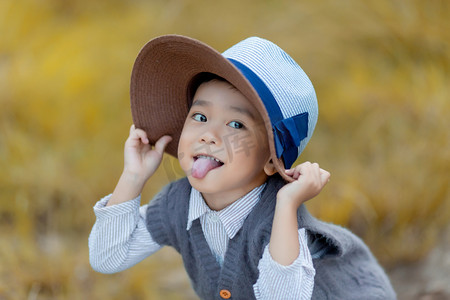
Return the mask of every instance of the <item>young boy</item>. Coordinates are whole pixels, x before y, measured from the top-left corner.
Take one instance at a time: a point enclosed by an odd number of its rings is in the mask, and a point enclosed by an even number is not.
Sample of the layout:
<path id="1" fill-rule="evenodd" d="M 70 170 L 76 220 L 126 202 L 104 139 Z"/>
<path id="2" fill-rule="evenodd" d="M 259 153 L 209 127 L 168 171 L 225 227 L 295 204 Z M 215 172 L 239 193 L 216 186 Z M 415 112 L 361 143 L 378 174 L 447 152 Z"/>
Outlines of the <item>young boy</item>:
<path id="1" fill-rule="evenodd" d="M 386 275 L 362 241 L 345 229 L 319 221 L 311 216 L 302 203 L 317 196 L 331 176 L 315 163 L 306 162 L 291 168 L 311 137 L 317 120 L 317 102 L 313 86 L 304 72 L 282 49 L 267 40 L 256 38 L 246 39 L 221 54 L 201 42 L 183 36 L 167 35 L 150 41 L 141 51 L 134 65 L 131 82 L 131 100 L 134 125 L 126 142 L 124 170 L 113 193 L 98 202 L 94 208 L 97 218 L 89 239 L 91 265 L 96 271 L 107 273 L 117 272 L 130 267 L 166 245 L 174 247 L 181 255 L 195 291 L 203 299 L 395 299 L 395 294 Z M 141 190 L 160 164 L 164 151 L 177 157 L 187 177 L 166 186 L 150 203 L 139 208 Z"/>

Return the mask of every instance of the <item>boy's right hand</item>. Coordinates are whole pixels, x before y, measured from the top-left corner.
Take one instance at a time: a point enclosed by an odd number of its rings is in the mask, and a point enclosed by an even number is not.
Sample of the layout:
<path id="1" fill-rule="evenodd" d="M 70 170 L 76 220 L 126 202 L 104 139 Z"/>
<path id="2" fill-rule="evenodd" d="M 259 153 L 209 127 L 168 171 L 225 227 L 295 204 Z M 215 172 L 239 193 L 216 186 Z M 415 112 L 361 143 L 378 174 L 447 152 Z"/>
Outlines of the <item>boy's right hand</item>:
<path id="1" fill-rule="evenodd" d="M 163 156 L 164 150 L 167 145 L 172 139 L 170 136 L 163 136 L 157 141 L 153 150 L 144 130 L 136 129 L 133 124 L 130 129 L 130 133 L 128 138 L 125 143 L 124 156 L 124 169 L 114 191 L 107 204 L 109 206 L 121 203 L 136 198 L 141 192 L 146 182 L 154 173 L 160 164 Z"/>
<path id="2" fill-rule="evenodd" d="M 146 132 L 144 130 L 135 128 L 133 124 L 130 129 L 130 133 L 128 138 L 125 143 L 124 154 L 124 168 L 123 172 L 129 176 L 131 176 L 143 184 L 152 176 L 161 163 L 165 147 L 173 139 L 169 136 L 164 136 L 159 139 L 154 146 L 153 149 L 148 140 Z"/>

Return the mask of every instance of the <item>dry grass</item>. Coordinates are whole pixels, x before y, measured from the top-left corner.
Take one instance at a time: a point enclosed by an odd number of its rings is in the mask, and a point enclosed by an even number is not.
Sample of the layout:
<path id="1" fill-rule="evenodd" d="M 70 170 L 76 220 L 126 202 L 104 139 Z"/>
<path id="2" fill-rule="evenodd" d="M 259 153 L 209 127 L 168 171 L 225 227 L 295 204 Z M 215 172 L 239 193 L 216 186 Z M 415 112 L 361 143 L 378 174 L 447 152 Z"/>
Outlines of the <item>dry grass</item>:
<path id="1" fill-rule="evenodd" d="M 152 37 L 167 33 L 177 33 L 199 38 L 221 51 L 250 34 L 268 38 L 279 44 L 301 64 L 316 86 L 321 112 L 315 134 L 301 159 L 317 161 L 332 173 L 332 180 L 320 197 L 308 204 L 314 214 L 326 220 L 349 226 L 363 238 L 386 267 L 392 267 L 401 262 L 418 260 L 434 246 L 450 217 L 449 175 L 450 171 L 449 71 L 450 13 L 447 1 L 303 1 L 218 1 L 206 3 L 198 1 L 107 1 L 8 0 L 0 2 L 0 189 L 0 299 L 103 299 L 183 299 L 183 280 L 174 282 L 166 278 L 179 272 L 181 262 L 168 251 L 118 275 L 97 275 L 88 267 L 87 238 L 94 219 L 91 209 L 96 200 L 113 189 L 122 165 L 122 145 L 131 122 L 128 98 L 128 82 L 133 61 L 141 46 Z M 165 158 L 163 166 L 144 193 L 149 198 L 167 182 L 181 175 L 174 159 Z"/>

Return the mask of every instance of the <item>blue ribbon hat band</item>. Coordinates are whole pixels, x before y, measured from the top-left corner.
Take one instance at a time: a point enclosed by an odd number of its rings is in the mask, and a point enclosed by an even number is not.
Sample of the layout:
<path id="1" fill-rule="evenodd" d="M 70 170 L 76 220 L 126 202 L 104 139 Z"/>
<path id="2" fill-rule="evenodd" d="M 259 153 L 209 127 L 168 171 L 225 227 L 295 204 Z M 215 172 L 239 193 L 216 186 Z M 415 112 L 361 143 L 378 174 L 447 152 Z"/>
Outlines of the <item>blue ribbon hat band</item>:
<path id="1" fill-rule="evenodd" d="M 273 124 L 274 135 L 276 152 L 278 157 L 282 156 L 285 163 L 285 168 L 290 168 L 295 161 L 298 157 L 298 148 L 302 140 L 307 137 L 308 127 L 308 113 L 306 112 L 286 119 L 281 120 Z"/>
<path id="2" fill-rule="evenodd" d="M 285 168 L 290 168 L 298 157 L 298 148 L 302 140 L 307 137 L 308 129 L 308 113 L 306 112 L 288 118 L 284 118 L 275 98 L 269 89 L 261 79 L 250 69 L 241 63 L 233 59 L 229 58 L 227 59 L 236 66 L 252 85 L 254 87 L 265 106 L 271 120 L 277 157 L 283 157 Z"/>

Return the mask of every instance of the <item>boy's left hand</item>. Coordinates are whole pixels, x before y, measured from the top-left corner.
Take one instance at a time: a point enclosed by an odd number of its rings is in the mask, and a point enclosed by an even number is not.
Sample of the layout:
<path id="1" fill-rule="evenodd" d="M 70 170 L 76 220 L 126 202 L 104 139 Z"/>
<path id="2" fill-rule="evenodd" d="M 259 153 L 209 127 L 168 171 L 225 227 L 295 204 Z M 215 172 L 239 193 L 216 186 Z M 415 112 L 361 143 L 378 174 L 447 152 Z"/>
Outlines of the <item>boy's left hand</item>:
<path id="1" fill-rule="evenodd" d="M 329 180 L 330 174 L 328 171 L 321 169 L 317 163 L 306 162 L 285 171 L 286 174 L 296 180 L 287 184 L 277 192 L 277 204 L 283 204 L 292 205 L 295 210 L 303 203 L 318 195 Z"/>

